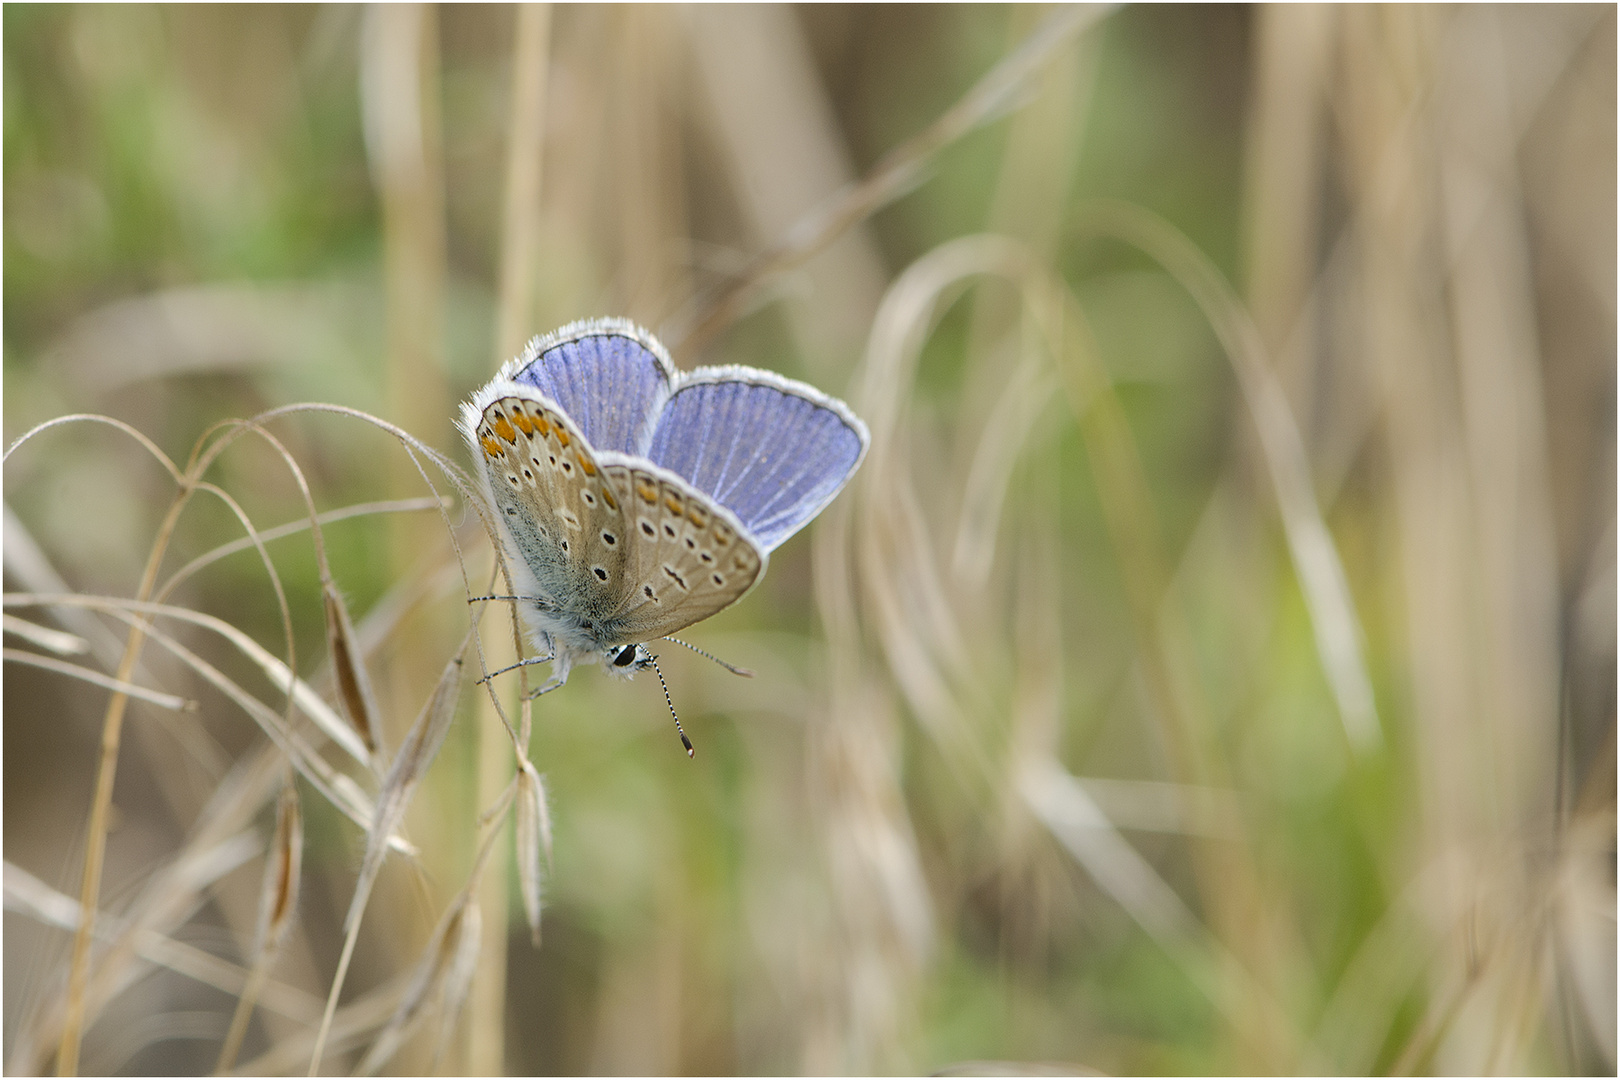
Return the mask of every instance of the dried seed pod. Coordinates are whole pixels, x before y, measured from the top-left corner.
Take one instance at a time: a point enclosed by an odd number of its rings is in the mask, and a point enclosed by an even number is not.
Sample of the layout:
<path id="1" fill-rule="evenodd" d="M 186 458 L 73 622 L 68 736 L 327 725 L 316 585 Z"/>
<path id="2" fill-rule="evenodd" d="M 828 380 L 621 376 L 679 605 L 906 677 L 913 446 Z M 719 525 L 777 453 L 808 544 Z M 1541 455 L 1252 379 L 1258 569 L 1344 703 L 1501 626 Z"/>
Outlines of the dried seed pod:
<path id="1" fill-rule="evenodd" d="M 379 768 L 384 758 L 378 722 L 378 709 L 347 607 L 333 583 L 328 580 L 323 582 L 323 595 L 326 617 L 329 651 L 343 709 Z"/>
<path id="2" fill-rule="evenodd" d="M 469 889 L 461 893 L 446 911 L 416 966 L 410 982 L 392 1016 L 372 1045 L 354 1074 L 362 1076 L 372 1075 L 393 1056 L 436 1001 L 442 1009 L 440 1037 L 441 1046 L 469 992 L 478 957 L 481 934 L 481 913 Z"/>
<path id="3" fill-rule="evenodd" d="M 543 848 L 548 865 L 551 858 L 552 836 L 544 780 L 526 759 L 521 764 L 518 780 L 515 832 L 520 889 L 533 943 L 537 948 L 540 944 L 542 901 L 542 871 L 540 853 Z"/>
<path id="4" fill-rule="evenodd" d="M 375 813 L 348 923 L 357 922 L 371 885 L 381 864 L 386 848 L 386 838 L 399 827 L 416 786 L 436 756 L 455 714 L 462 683 L 463 664 L 459 652 L 447 665 L 438 683 L 400 748 L 377 796 Z"/>
<path id="5" fill-rule="evenodd" d="M 258 951 L 265 956 L 273 955 L 283 942 L 296 914 L 300 886 L 303 843 L 303 827 L 300 803 L 296 786 L 289 782 L 284 785 L 277 806 L 276 825 L 261 887 L 257 942 Z"/>
<path id="6" fill-rule="evenodd" d="M 459 650 L 449 663 L 398 752 L 379 792 L 364 858 L 345 923 L 345 941 L 312 1054 L 311 1075 L 318 1073 L 327 1038 L 358 935 L 359 926 L 371 890 L 387 850 L 388 839 L 401 823 L 415 788 L 438 752 L 455 714 L 461 690 L 463 664 Z"/>
<path id="7" fill-rule="evenodd" d="M 303 835 L 301 808 L 296 787 L 289 776 L 283 786 L 277 806 L 276 824 L 262 879 L 254 963 L 247 982 L 240 996 L 216 1065 L 215 1074 L 221 1074 L 233 1068 L 255 1006 L 269 973 L 270 968 L 294 921 L 300 887 Z"/>

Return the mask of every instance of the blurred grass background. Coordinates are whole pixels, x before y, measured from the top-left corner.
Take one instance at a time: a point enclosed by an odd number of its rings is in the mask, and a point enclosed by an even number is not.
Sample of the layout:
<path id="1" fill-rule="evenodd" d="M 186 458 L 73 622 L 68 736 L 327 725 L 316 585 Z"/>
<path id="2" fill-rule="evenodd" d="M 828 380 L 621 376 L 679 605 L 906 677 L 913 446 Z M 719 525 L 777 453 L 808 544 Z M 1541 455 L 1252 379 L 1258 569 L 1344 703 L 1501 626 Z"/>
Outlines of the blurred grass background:
<path id="1" fill-rule="evenodd" d="M 68 411 L 114 415 L 179 460 L 211 423 L 298 401 L 329 401 L 379 414 L 460 460 L 450 416 L 526 337 L 583 316 L 626 314 L 663 336 L 681 362 L 767 366 L 846 398 L 874 427 L 873 456 L 833 509 L 778 551 L 756 593 L 686 636 L 757 675 L 750 682 L 666 649 L 670 689 L 700 752 L 686 761 L 653 682 L 619 685 L 588 669 L 536 705 L 531 758 L 547 778 L 556 833 L 540 949 L 531 947 L 508 866 L 487 878 L 480 966 L 453 1045 L 436 1060 L 430 1032 L 407 1044 L 390 1069 L 528 1073 L 1107 1072 L 1614 1072 L 1615 1060 L 1615 14 L 1611 7 L 1141 7 L 1095 12 L 1054 37 L 1049 9 L 1009 6 L 215 7 L 9 5 L 4 9 L 5 440 Z M 5 1047 L 9 1072 L 48 1070 L 72 934 L 41 919 L 27 880 L 77 896 L 105 690 L 9 661 L 5 672 Z M 6 589 L 132 596 L 174 483 L 116 431 L 75 425 L 47 432 L 8 458 Z M 134 915 L 265 738 L 235 706 L 149 646 L 139 682 L 199 700 L 195 715 L 134 704 L 114 796 L 102 910 Z M 357 516 L 324 530 L 336 577 L 360 624 L 394 747 L 465 629 L 451 547 L 437 517 Z M 509 777 L 489 706 L 471 694 L 406 824 L 421 860 L 392 860 L 371 903 L 344 1002 L 389 1002 L 472 863 L 477 817 Z M 274 973 L 290 1005 L 259 1010 L 241 1055 L 244 1070 L 306 1069 L 310 1003 L 326 996 L 364 836 L 309 789 L 301 919 Z M 210 1071 L 235 997 L 157 964 L 131 962 L 120 992 L 92 1008 L 80 1067 L 89 1072 Z M 948 110 L 998 63 L 1019 79 L 989 117 L 923 155 L 902 192 L 751 288 L 731 316 L 703 323 L 736 275 Z M 428 493 L 398 446 L 361 422 L 307 413 L 274 422 L 325 509 Z M 260 860 L 243 855 L 165 909 L 155 931 L 232 963 L 250 963 Z M 284 631 L 262 567 L 248 551 L 208 567 L 174 595 L 280 651 Z M 290 474 L 263 446 L 243 439 L 208 473 L 264 528 L 303 514 Z M 270 543 L 288 592 L 301 674 L 318 674 L 325 641 L 317 566 L 305 535 Z M 242 535 L 219 505 L 197 502 L 180 521 L 168 568 Z M 247 664 L 201 630 L 169 629 L 281 708 Z M 456 509 L 473 582 L 488 580 L 488 544 Z M 246 834 L 268 838 L 274 789 L 266 786 Z M 1052 46 L 1020 68 L 1015 50 L 1032 36 Z"/>

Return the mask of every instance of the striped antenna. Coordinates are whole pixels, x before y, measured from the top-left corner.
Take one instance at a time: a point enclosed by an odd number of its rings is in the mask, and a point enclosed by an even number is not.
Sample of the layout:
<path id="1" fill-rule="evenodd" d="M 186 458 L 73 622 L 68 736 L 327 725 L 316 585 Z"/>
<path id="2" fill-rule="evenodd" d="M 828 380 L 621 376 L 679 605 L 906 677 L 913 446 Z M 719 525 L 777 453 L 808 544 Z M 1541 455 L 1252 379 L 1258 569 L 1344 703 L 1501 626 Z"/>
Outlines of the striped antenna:
<path id="1" fill-rule="evenodd" d="M 667 636 L 662 639 L 678 644 L 714 662 L 734 674 L 744 677 L 752 678 L 754 674 L 751 670 L 735 666 L 685 641 Z"/>
<path id="2" fill-rule="evenodd" d="M 677 731 L 688 755 L 689 759 L 695 756 L 695 748 L 683 729 L 675 710 L 665 681 L 657 662 L 657 656 L 648 653 L 654 668 L 657 674 L 669 709 L 674 720 Z"/>

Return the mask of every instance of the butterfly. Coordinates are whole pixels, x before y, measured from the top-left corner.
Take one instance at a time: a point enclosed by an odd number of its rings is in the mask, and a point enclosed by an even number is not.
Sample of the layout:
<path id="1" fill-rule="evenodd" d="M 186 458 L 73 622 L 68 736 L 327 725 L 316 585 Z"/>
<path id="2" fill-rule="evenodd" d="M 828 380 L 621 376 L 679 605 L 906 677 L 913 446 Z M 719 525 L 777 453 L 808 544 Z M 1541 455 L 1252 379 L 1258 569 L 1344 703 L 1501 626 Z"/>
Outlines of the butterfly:
<path id="1" fill-rule="evenodd" d="M 800 382 L 764 370 L 734 365 L 679 372 L 658 340 L 626 319 L 578 321 L 533 341 L 462 407 L 459 426 L 472 450 L 531 640 L 553 667 L 540 693 L 564 684 L 573 666 L 601 661 L 611 673 L 628 676 L 654 663 L 644 644 L 675 633 L 737 602 L 764 576 L 770 553 L 828 505 L 857 470 L 870 444 L 867 427 L 844 403 Z"/>

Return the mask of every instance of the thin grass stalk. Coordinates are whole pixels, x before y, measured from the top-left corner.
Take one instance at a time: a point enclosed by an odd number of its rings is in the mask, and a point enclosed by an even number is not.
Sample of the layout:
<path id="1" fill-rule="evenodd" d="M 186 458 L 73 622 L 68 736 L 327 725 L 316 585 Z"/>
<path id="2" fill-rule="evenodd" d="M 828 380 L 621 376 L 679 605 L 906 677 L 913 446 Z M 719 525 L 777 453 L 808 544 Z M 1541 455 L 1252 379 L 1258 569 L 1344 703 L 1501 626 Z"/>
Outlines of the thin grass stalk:
<path id="1" fill-rule="evenodd" d="M 80 892 L 81 921 L 74 940 L 68 980 L 67 1010 L 58 1046 L 57 1075 L 69 1076 L 77 1074 L 85 1006 L 84 995 L 89 973 L 90 949 L 98 907 L 110 807 L 128 695 L 115 690 L 103 719 L 100 757 L 88 826 Z M 135 596 L 143 602 L 150 597 L 167 546 L 180 514 L 188 503 L 189 488 L 183 485 L 162 521 Z M 137 622 L 131 626 L 115 679 L 128 684 L 144 638 L 143 623 Z"/>
<path id="2" fill-rule="evenodd" d="M 51 563 L 40 546 L 7 503 L 4 507 L 4 536 L 3 555 L 5 572 L 26 590 L 44 594 L 65 594 L 74 591 Z M 59 624 L 83 638 L 103 668 L 114 667 L 122 650 L 122 641 L 88 612 L 71 608 L 48 609 L 49 615 Z"/>
<path id="3" fill-rule="evenodd" d="M 1025 285 L 1031 309 L 1060 364 L 1088 450 L 1122 569 L 1154 710 L 1166 727 L 1166 744 L 1177 756 L 1177 772 L 1184 782 L 1211 783 L 1224 775 L 1189 661 L 1191 654 L 1184 627 L 1161 612 L 1169 578 L 1158 550 L 1148 487 L 1123 415 L 1094 356 L 1095 349 L 1074 335 L 1084 329 L 1083 315 L 1061 284 L 1049 281 L 1020 246 L 998 237 L 968 237 L 940 247 L 900 277 L 876 323 L 869 359 L 891 355 L 905 358 L 904 362 L 873 360 L 864 371 L 858 396 L 875 436 L 860 497 L 884 484 L 893 460 L 904 460 L 899 447 L 887 444 L 927 326 L 924 314 L 954 279 L 995 271 Z M 1213 982 L 1194 971 L 1196 983 L 1213 995 L 1249 1052 L 1275 1068 L 1304 1052 L 1275 999 L 1245 972 L 1238 954 L 1222 948 L 1212 953 L 1223 974 Z M 1254 869 L 1240 856 L 1196 846 L 1204 895 L 1251 956 L 1260 947 L 1244 929 L 1261 895 Z M 872 563 L 867 580 L 884 584 L 890 563 Z M 879 497 L 889 506 L 904 506 L 903 489 Z M 908 318 L 894 318 L 888 309 L 912 308 Z M 883 610 L 882 588 L 875 588 L 874 602 Z M 907 674 L 896 670 L 897 681 L 906 686 Z M 895 654 L 892 662 L 907 663 L 905 654 Z M 897 624 L 898 635 L 914 633 Z"/>
<path id="4" fill-rule="evenodd" d="M 407 974 L 393 978 L 354 999 L 337 1011 L 330 1029 L 327 1045 L 328 1053 L 335 1053 L 352 1049 L 384 1026 L 397 1009 L 399 1001 L 411 977 Z M 285 1075 L 302 1067 L 309 1058 L 318 1027 L 316 1020 L 312 1019 L 308 1026 L 274 1044 L 258 1057 L 238 1066 L 231 1075 Z M 321 1009 L 317 1005 L 316 1018 Z"/>
<path id="5" fill-rule="evenodd" d="M 102 952 L 80 995 L 81 1016 L 91 1018 L 134 979 L 128 968 L 149 941 L 148 932 L 162 934 L 190 916 L 201 902 L 201 890 L 258 853 L 261 843 L 254 833 L 221 834 L 220 830 L 205 830 L 177 857 L 149 880 L 118 933 Z M 59 1052 L 61 1035 L 68 1021 L 70 1000 L 65 982 L 60 997 L 44 1005 L 31 1019 L 30 1030 L 19 1034 L 13 1045 L 10 1071 L 31 1073 L 48 1063 L 53 1047 Z M 80 926 L 84 923 L 84 912 L 77 912 Z"/>
<path id="6" fill-rule="evenodd" d="M 79 635 L 50 629 L 8 614 L 0 617 L 0 625 L 6 633 L 22 637 L 33 644 L 61 656 L 80 655 L 90 651 L 90 643 Z"/>
<path id="7" fill-rule="evenodd" d="M 422 465 L 421 458 L 431 462 L 457 491 L 466 506 L 477 515 L 485 533 L 492 539 L 492 550 L 498 572 L 511 592 L 511 579 L 501 545 L 493 542 L 498 533 L 491 510 L 469 476 L 445 455 L 397 425 L 359 410 L 321 402 L 308 402 L 276 408 L 254 416 L 247 424 L 259 427 L 278 417 L 306 412 L 330 413 L 360 420 L 377 428 L 399 441 L 409 456 L 419 478 L 433 493 L 467 596 L 475 596 L 456 530 L 448 515 L 446 502 Z M 525 701 L 523 710 L 524 736 L 520 741 L 519 730 L 508 720 L 491 683 L 486 685 L 491 705 L 516 747 L 525 745 L 530 705 Z M 517 610 L 507 606 L 514 645 L 521 652 L 523 633 Z M 481 638 L 477 631 L 477 618 L 472 621 L 474 650 L 482 672 L 491 670 L 484 657 Z M 527 671 L 520 673 L 520 683 L 526 687 Z M 489 595 L 489 589 L 485 589 L 475 595 Z"/>
<path id="8" fill-rule="evenodd" d="M 304 500 L 309 519 L 313 546 L 321 581 L 329 655 L 344 712 L 366 746 L 370 767 L 379 775 L 384 771 L 385 755 L 378 710 L 368 674 L 353 642 L 354 633 L 347 606 L 336 586 L 326 554 L 324 540 L 309 485 L 295 459 L 275 436 L 252 422 L 226 421 L 209 428 L 200 441 L 189 468 L 198 476 L 235 440 L 248 433 L 259 436 L 275 450 L 290 472 Z M 276 595 L 286 639 L 289 672 L 297 669 L 290 613 L 283 588 L 263 542 L 233 498 L 213 485 L 205 485 L 206 489 L 218 495 L 237 515 L 258 550 Z M 224 433 L 202 450 L 206 439 L 217 431 Z M 165 599 L 173 585 L 172 581 L 157 598 Z"/>
<path id="9" fill-rule="evenodd" d="M 250 814 L 256 810 L 261 796 L 255 793 L 264 790 L 251 784 L 245 787 L 234 779 L 236 775 L 269 777 L 281 767 L 278 752 L 267 745 L 264 753 L 248 765 L 246 772 L 239 769 L 224 781 L 214 800 L 217 806 L 212 805 L 203 812 L 199 819 L 217 825 L 244 820 L 241 816 L 243 812 Z M 374 418 L 340 407 L 321 405 L 315 411 L 332 411 L 359 417 L 387 430 L 406 444 L 407 448 L 414 446 L 445 470 L 445 475 L 463 491 L 467 490 L 465 480 L 454 466 L 430 448 L 424 447 L 407 433 Z M 48 1031 L 40 1031 L 41 1025 L 60 1031 L 61 1016 L 65 1009 L 65 1005 L 55 1011 L 48 1009 L 40 1015 L 40 1019 L 33 1026 L 33 1030 L 44 1036 L 43 1041 L 35 1042 L 25 1037 L 17 1039 L 12 1059 L 14 1071 L 32 1071 L 38 1066 L 21 1063 L 32 1059 L 30 1046 L 42 1045 L 44 1041 L 56 1042 L 56 1035 Z M 110 981 L 133 954 L 127 935 L 121 944 L 109 950 L 98 968 L 93 985 L 110 985 Z M 346 797 L 337 803 L 341 807 L 351 804 L 357 807 L 366 807 L 370 803 L 346 776 L 339 774 L 333 777 L 334 783 L 342 782 L 338 790 Z M 279 674 L 287 670 L 265 653 L 260 662 L 265 663 L 267 672 L 278 685 L 286 680 Z M 371 819 L 370 810 L 366 808 L 357 819 L 363 828 L 368 827 Z M 194 851 L 197 844 L 206 842 L 208 835 L 219 835 L 206 830 L 191 842 Z M 332 727 L 341 743 L 343 734 L 348 734 L 348 728 L 339 724 Z M 208 618 L 178 609 L 168 609 L 170 613 L 199 618 Z M 85 598 L 74 596 L 63 598 L 65 604 L 77 604 Z M 442 518 L 444 514 L 443 499 L 434 499 Z M 292 683 L 295 693 L 301 690 L 308 691 L 294 678 Z M 395 846 L 400 846 L 404 843 L 396 836 L 390 839 Z M 100 630 L 99 624 L 89 622 L 87 629 Z M 264 418 L 268 419 L 286 410 L 275 410 Z M 217 442 L 211 449 L 215 451 L 223 448 L 223 442 Z M 105 421 L 124 430 L 126 425 L 112 421 Z M 57 605 L 56 610 L 64 610 L 71 614 L 72 608 Z M 237 637 L 244 637 L 232 627 L 226 627 Z M 99 1000 L 103 996 L 93 991 L 90 996 Z M 222 802 L 220 797 L 228 792 L 232 794 Z M 409 845 L 403 845 L 400 849 L 410 852 Z M 243 430 L 243 425 L 237 425 L 237 434 Z M 145 923 L 137 923 L 135 927 L 137 931 Z M 85 417 L 91 420 L 103 420 L 98 417 Z M 115 608 L 111 608 L 115 614 L 123 614 Z M 42 425 L 41 430 L 54 425 Z M 154 450 L 150 445 L 143 440 L 143 444 Z M 296 406 L 290 411 L 301 411 Z M 8 544 L 8 553 L 14 549 Z M 314 704 L 319 705 L 318 699 L 314 699 Z M 312 711 L 311 715 L 318 715 L 317 711 Z M 452 532 L 451 537 L 454 546 L 454 536 Z M 8 536 L 11 529 L 8 523 Z M 423 480 L 428 482 L 424 473 Z M 128 601 L 121 602 L 127 606 Z"/>
<path id="10" fill-rule="evenodd" d="M 0 651 L 0 658 L 61 674 L 121 693 L 171 711 L 196 712 L 199 707 L 196 701 L 111 678 L 89 668 L 60 661 L 31 652 L 7 648 Z"/>
<path id="11" fill-rule="evenodd" d="M 1022 43 L 987 72 L 967 93 L 923 130 L 884 155 L 865 177 L 828 197 L 771 246 L 758 254 L 734 278 L 694 299 L 688 317 L 675 319 L 675 327 L 667 336 L 678 359 L 700 353 L 720 330 L 731 323 L 760 286 L 819 253 L 848 229 L 911 189 L 937 152 L 1019 104 L 1021 94 L 1049 60 L 1076 35 L 1094 25 L 1111 10 L 1108 6 L 1064 5 L 1053 11 Z"/>
<path id="12" fill-rule="evenodd" d="M 197 947 L 155 931 L 143 930 L 135 934 L 134 952 L 141 960 L 164 968 L 231 996 L 244 994 L 252 973 Z M 45 925 L 69 931 L 75 930 L 80 918 L 77 902 L 9 861 L 4 866 L 5 910 L 23 914 Z M 261 997 L 264 1006 L 302 1024 L 317 1024 L 323 1002 L 293 986 L 266 980 Z M 126 930 L 126 920 L 103 910 L 97 918 L 97 939 L 110 943 Z"/>
<path id="13" fill-rule="evenodd" d="M 899 726 L 893 702 L 865 664 L 854 569 L 855 504 L 847 497 L 830 506 L 813 537 L 817 604 L 828 642 L 828 692 L 821 723 L 812 724 L 809 750 L 812 797 L 819 801 L 815 818 L 839 931 L 830 943 L 832 964 L 804 970 L 806 1007 L 820 1018 L 801 1035 L 799 1068 L 808 1073 L 867 1070 L 885 1058 L 897 1058 L 896 1035 L 915 969 L 926 955 L 934 932 L 932 911 L 905 805 L 896 787 L 894 755 Z"/>
<path id="14" fill-rule="evenodd" d="M 846 186 L 854 177 L 846 135 L 840 125 L 831 90 L 818 69 L 812 43 L 798 11 L 785 5 L 684 5 L 678 10 L 706 110 L 724 148 L 726 168 L 753 244 L 763 246 L 786 232 L 825 196 Z M 870 231 L 857 225 L 786 278 L 783 308 L 798 353 L 818 380 L 842 379 L 847 373 L 847 361 L 857 356 L 888 276 Z M 710 275 L 735 273 L 745 260 L 741 252 L 716 253 L 708 261 Z"/>
<path id="15" fill-rule="evenodd" d="M 150 624 L 146 624 L 148 634 L 244 709 L 276 743 L 303 776 L 335 806 L 366 829 L 372 822 L 371 804 L 351 778 L 330 766 L 282 716 L 242 689 L 239 684 Z M 48 603 L 99 608 L 134 625 L 144 615 L 167 615 L 220 631 L 231 642 L 240 646 L 251 641 L 228 623 L 187 609 L 158 605 L 145 605 L 113 598 L 74 596 L 41 598 L 8 595 L 3 598 L 5 603 Z M 395 837 L 391 842 L 402 850 L 414 851 Z M 242 649 L 252 658 L 257 646 Z M 325 731 L 346 730 L 339 726 Z"/>
<path id="16" fill-rule="evenodd" d="M 447 906 L 402 992 L 392 1015 L 356 1070 L 356 1075 L 371 1075 L 391 1058 L 427 1012 L 436 1002 L 442 1011 L 442 1021 L 434 1056 L 436 1061 L 448 1039 L 449 1029 L 464 1003 L 479 954 L 482 920 L 476 897 L 480 889 L 482 876 L 501 830 L 495 828 L 482 844 L 466 885 Z"/>
<path id="17" fill-rule="evenodd" d="M 81 882 L 81 925 L 75 934 L 67 985 L 67 1006 L 58 1046 L 57 1063 L 59 1074 L 76 1073 L 84 1015 L 84 995 L 105 850 L 107 817 L 128 696 L 115 691 L 104 716 L 101 751 L 89 823 Z M 5 461 L 18 448 L 38 434 L 69 423 L 86 422 L 106 424 L 134 439 L 154 460 L 158 461 L 181 488 L 169 510 L 159 532 L 142 579 L 142 600 L 149 596 L 167 544 L 167 539 L 189 497 L 188 482 L 171 459 L 142 433 L 122 421 L 91 414 L 72 414 L 37 425 L 12 442 L 5 452 Z M 131 628 L 117 666 L 116 682 L 129 684 L 139 653 L 141 635 L 137 624 Z"/>
<path id="18" fill-rule="evenodd" d="M 74 413 L 54 418 L 36 425 L 13 441 L 7 448 L 0 462 L 8 460 L 13 453 L 25 443 L 47 431 L 66 424 L 86 422 L 105 424 L 131 437 L 155 460 L 162 465 L 175 483 L 180 484 L 186 479 L 174 462 L 143 433 L 125 422 L 99 414 Z"/>
<path id="19" fill-rule="evenodd" d="M 539 250 L 538 239 L 546 97 L 549 69 L 548 58 L 552 13 L 550 4 L 525 3 L 514 10 L 513 65 L 507 134 L 507 155 L 495 342 L 497 363 L 517 355 L 530 333 L 534 293 L 534 269 Z"/>
<path id="20" fill-rule="evenodd" d="M 1123 203 L 1097 202 L 1083 210 L 1084 228 L 1117 236 L 1152 256 L 1192 295 L 1221 342 L 1237 378 L 1261 442 L 1296 574 L 1307 603 L 1319 657 L 1335 696 L 1348 741 L 1358 754 L 1367 755 L 1382 746 L 1382 735 L 1363 651 L 1364 637 L 1337 548 L 1325 524 L 1311 482 L 1307 455 L 1287 398 L 1266 357 L 1265 347 L 1251 318 L 1209 259 L 1182 235 L 1146 211 Z"/>
<path id="21" fill-rule="evenodd" d="M 93 972 L 86 996 L 91 1002 L 108 1000 L 126 983 L 127 965 L 139 952 L 145 932 L 166 932 L 179 918 L 176 912 L 189 911 L 196 874 L 182 872 L 184 867 L 222 864 L 217 854 L 247 824 L 273 792 L 285 767 L 285 756 L 271 744 L 262 744 L 259 752 L 239 762 L 220 782 L 214 795 L 197 817 L 198 825 L 179 854 L 149 880 L 125 916 L 124 928 L 102 954 Z M 15 1038 L 7 1069 L 13 1073 L 35 1073 L 47 1067 L 66 1015 L 65 979 L 60 997 L 42 1006 Z"/>
<path id="22" fill-rule="evenodd" d="M 390 418 L 434 443 L 451 434 L 447 355 L 448 212 L 441 76 L 441 8 L 426 3 L 368 7 L 362 16 L 359 46 L 360 102 L 368 168 L 381 211 L 380 232 L 387 346 L 383 388 Z M 439 617 L 400 628 L 391 644 L 385 698 L 397 704 L 428 699 L 443 656 Z M 387 561 L 396 579 L 409 572 L 421 552 L 443 542 L 429 522 L 394 518 L 387 539 Z M 452 842 L 437 825 L 452 820 L 446 805 L 434 814 L 424 841 L 435 865 L 452 856 Z M 419 463 L 392 461 L 387 480 L 395 496 L 415 487 Z M 398 908 L 400 936 L 417 940 L 431 929 L 418 906 Z M 433 801 L 454 796 L 433 785 L 425 796 Z"/>
<path id="23" fill-rule="evenodd" d="M 234 1064 L 260 992 L 269 976 L 270 969 L 292 925 L 300 890 L 303 847 L 303 821 L 296 788 L 289 773 L 285 779 L 278 804 L 275 828 L 261 886 L 259 923 L 256 938 L 256 956 L 248 984 L 241 993 L 215 1067 L 215 1074 L 227 1072 Z"/>
<path id="24" fill-rule="evenodd" d="M 501 252 L 495 334 L 497 365 L 517 354 L 531 331 L 535 297 L 535 266 L 539 251 L 540 206 L 552 9 L 549 4 L 525 4 L 515 9 Z M 477 904 L 484 916 L 461 1069 L 471 1074 L 496 1075 L 504 1072 L 507 927 L 508 863 L 499 858 L 483 880 Z M 512 740 L 494 726 L 505 719 L 490 706 L 488 696 L 479 696 L 477 726 L 477 781 L 474 786 L 475 810 L 491 803 L 511 780 L 513 766 Z M 526 750 L 526 738 L 517 749 L 520 757 Z M 521 827 L 518 831 L 521 867 Z"/>
<path id="25" fill-rule="evenodd" d="M 315 520 L 322 526 L 356 517 L 390 513 L 409 513 L 440 508 L 443 504 L 443 499 L 423 497 L 359 503 L 318 514 Z M 243 538 L 219 546 L 198 556 L 174 572 L 165 582 L 165 593 L 172 592 L 178 585 L 206 567 L 223 559 L 254 547 L 253 538 Z M 258 539 L 266 543 L 298 534 L 311 528 L 310 519 L 302 518 L 272 528 L 258 530 Z"/>
<path id="26" fill-rule="evenodd" d="M 355 418 L 373 426 L 401 442 L 419 479 L 431 491 L 463 580 L 467 596 L 474 595 L 454 525 L 449 520 L 446 502 L 423 466 L 421 458 L 431 462 L 452 485 L 468 507 L 476 513 L 485 531 L 492 539 L 498 535 L 492 513 L 469 476 L 448 457 L 397 425 L 359 410 L 322 402 L 313 402 L 284 406 L 261 413 L 246 421 L 232 421 L 215 426 L 231 428 L 225 439 L 234 439 L 249 430 L 257 431 L 270 421 L 284 416 L 307 412 L 328 413 Z M 512 739 L 517 740 L 517 732 L 507 719 L 490 687 L 491 703 Z M 511 588 L 502 547 L 495 542 L 493 550 L 498 569 Z M 516 610 L 510 609 L 513 639 L 521 650 L 522 630 Z M 477 635 L 474 619 L 474 647 L 480 659 L 481 670 L 489 670 L 483 662 L 481 640 Z M 324 550 L 316 530 L 317 558 L 322 560 Z M 294 469 L 294 475 L 308 499 L 307 486 L 303 486 L 301 473 Z M 222 440 L 209 449 L 216 454 L 222 447 Z M 309 508 L 312 522 L 316 516 L 311 502 Z"/>
<path id="27" fill-rule="evenodd" d="M 397 826 L 429 765 L 434 760 L 455 714 L 462 682 L 464 642 L 445 667 L 436 686 L 405 739 L 378 796 L 376 814 L 367 840 L 367 848 L 344 926 L 346 937 L 311 1060 L 309 1076 L 318 1074 L 325 1041 L 358 936 L 361 920 L 373 885 L 387 851 L 387 839 Z"/>
<path id="28" fill-rule="evenodd" d="M 1170 578 L 1146 478 L 1130 428 L 1097 353 L 1082 308 L 1062 283 L 1048 280 L 1033 308 L 1054 344 L 1066 390 L 1087 451 L 1107 527 L 1124 577 L 1145 685 L 1183 783 L 1229 787 L 1226 762 L 1214 740 L 1215 733 L 1194 663 L 1190 630 L 1169 597 Z M 1236 843 L 1197 843 L 1192 848 L 1200 893 L 1217 930 L 1214 958 L 1220 970 L 1215 1003 L 1225 1014 L 1245 1056 L 1267 1070 L 1311 1069 L 1319 1056 L 1281 1007 L 1274 957 L 1285 954 L 1293 932 L 1280 898 L 1267 892 L 1250 850 L 1239 836 Z"/>

